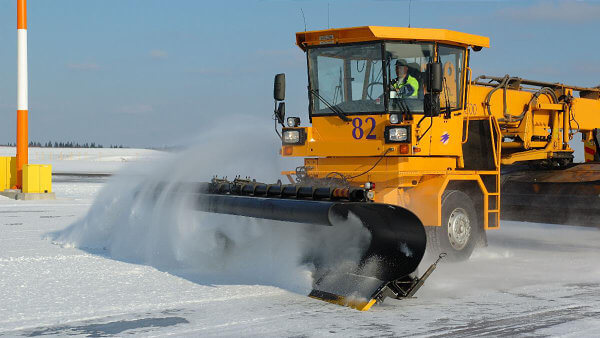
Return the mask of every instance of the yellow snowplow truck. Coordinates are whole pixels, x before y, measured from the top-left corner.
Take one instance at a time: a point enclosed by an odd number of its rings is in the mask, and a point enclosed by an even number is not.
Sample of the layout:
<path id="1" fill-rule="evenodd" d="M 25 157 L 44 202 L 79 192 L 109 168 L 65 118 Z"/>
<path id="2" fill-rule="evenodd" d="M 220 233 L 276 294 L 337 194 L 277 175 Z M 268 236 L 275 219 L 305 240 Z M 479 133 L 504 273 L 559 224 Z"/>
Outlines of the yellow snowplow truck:
<path id="1" fill-rule="evenodd" d="M 597 129 L 600 125 L 600 89 L 529 80 L 511 76 L 473 76 L 469 63 L 472 53 L 490 46 L 487 37 L 440 29 L 404 28 L 368 26 L 296 33 L 296 43 L 306 53 L 308 70 L 308 111 L 310 126 L 302 126 L 299 117 L 285 117 L 285 74 L 277 74 L 274 87 L 276 131 L 282 142 L 281 155 L 285 157 L 304 157 L 304 165 L 284 173 L 290 184 L 266 184 L 247 179 L 226 180 L 216 178 L 203 186 L 198 205 L 200 210 L 251 217 L 330 226 L 355 215 L 370 233 L 371 240 L 356 268 L 342 272 L 315 263 L 317 270 L 312 297 L 365 310 L 386 297 L 403 298 L 412 296 L 434 269 L 435 263 L 420 277 L 414 275 L 426 249 L 454 261 L 467 259 L 477 245 L 486 245 L 486 231 L 500 228 L 500 219 L 509 219 L 587 225 L 600 225 L 600 164 L 593 161 L 578 165 L 573 164 L 573 150 L 569 144 L 575 133 L 580 132 L 588 153 L 599 154 Z"/>

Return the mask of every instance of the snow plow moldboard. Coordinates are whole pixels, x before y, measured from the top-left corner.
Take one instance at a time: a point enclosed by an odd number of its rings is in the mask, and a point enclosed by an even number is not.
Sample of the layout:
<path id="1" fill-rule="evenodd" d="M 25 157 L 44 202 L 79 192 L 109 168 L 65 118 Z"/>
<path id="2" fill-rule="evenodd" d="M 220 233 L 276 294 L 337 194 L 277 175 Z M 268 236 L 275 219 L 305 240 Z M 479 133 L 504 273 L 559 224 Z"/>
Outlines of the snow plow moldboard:
<path id="1" fill-rule="evenodd" d="M 350 271 L 345 270 L 332 272 L 329 268 L 321 270 L 316 262 L 315 280 L 310 297 L 363 310 L 367 310 L 378 301 L 383 301 L 384 297 L 402 298 L 411 297 L 421 284 L 419 279 L 411 276 L 415 271 L 424 255 L 426 244 L 426 235 L 422 223 L 412 212 L 397 206 L 364 201 L 365 195 L 359 190 L 328 188 L 310 188 L 314 195 L 317 190 L 325 197 L 328 189 L 330 197 L 319 200 L 297 196 L 284 198 L 266 193 L 272 190 L 283 190 L 281 184 L 278 188 L 269 189 L 275 185 L 264 186 L 251 182 L 252 188 L 227 183 L 227 189 L 219 188 L 213 183 L 202 184 L 197 195 L 196 210 L 207 212 L 314 225 L 343 227 L 342 231 L 346 231 L 345 222 L 351 214 L 358 218 L 369 232 L 371 239 L 358 264 Z M 358 231 L 354 228 L 347 227 L 348 231 Z M 297 186 L 293 186 L 297 194 L 299 190 Z M 334 194 L 342 197 L 333 199 Z M 247 194 L 251 190 L 258 193 Z"/>
<path id="2" fill-rule="evenodd" d="M 524 169 L 503 173 L 502 177 L 501 198 L 502 219 L 509 220 L 584 226 L 600 227 L 600 163 L 583 163 L 561 170 L 528 170 Z"/>

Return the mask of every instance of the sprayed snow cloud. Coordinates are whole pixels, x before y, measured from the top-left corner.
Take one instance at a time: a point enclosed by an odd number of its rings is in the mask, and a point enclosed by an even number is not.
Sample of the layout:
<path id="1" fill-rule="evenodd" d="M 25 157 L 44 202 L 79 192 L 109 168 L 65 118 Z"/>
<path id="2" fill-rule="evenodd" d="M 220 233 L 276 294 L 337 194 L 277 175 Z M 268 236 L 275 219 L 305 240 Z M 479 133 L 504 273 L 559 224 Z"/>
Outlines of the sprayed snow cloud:
<path id="1" fill-rule="evenodd" d="M 285 222 L 259 220 L 227 215 L 219 215 L 195 211 L 193 194 L 179 190 L 189 182 L 206 181 L 216 175 L 232 178 L 236 175 L 248 175 L 263 181 L 272 181 L 279 177 L 284 165 L 295 167 L 295 163 L 284 163 L 277 154 L 279 142 L 273 131 L 266 128 L 246 128 L 261 123 L 246 117 L 239 117 L 235 127 L 222 122 L 195 142 L 196 146 L 151 165 L 152 169 L 142 176 L 122 175 L 114 178 L 100 193 L 86 216 L 66 229 L 51 235 L 56 243 L 85 249 L 104 250 L 114 259 L 153 266 L 203 284 L 262 284 L 279 286 L 299 293 L 307 293 L 311 290 L 314 267 L 309 259 L 316 256 L 334 266 L 358 261 L 369 240 L 368 230 L 355 237 L 356 231 L 348 232 L 348 225 L 325 227 Z M 340 255 L 345 262 L 331 261 Z M 362 224 L 349 225 L 360 228 Z"/>

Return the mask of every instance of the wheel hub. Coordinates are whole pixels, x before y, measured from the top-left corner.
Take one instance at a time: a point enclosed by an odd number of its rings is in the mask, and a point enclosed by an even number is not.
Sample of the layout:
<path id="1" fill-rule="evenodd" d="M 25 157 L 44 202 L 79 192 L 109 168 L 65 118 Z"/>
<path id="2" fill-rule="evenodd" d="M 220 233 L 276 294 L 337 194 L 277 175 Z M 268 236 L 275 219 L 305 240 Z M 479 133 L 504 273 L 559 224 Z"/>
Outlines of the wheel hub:
<path id="1" fill-rule="evenodd" d="M 455 208 L 450 215 L 447 226 L 448 239 L 452 247 L 457 250 L 462 250 L 467 244 L 471 235 L 471 229 L 470 220 L 467 213 L 464 209 L 460 208 Z"/>

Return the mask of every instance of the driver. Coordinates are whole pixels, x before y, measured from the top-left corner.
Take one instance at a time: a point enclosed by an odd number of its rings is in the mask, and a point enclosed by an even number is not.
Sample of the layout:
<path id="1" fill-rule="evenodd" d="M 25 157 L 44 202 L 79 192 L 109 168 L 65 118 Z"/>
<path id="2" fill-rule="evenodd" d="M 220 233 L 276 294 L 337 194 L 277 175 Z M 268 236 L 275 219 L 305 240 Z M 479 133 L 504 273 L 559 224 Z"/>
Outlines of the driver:
<path id="1" fill-rule="evenodd" d="M 406 61 L 402 59 L 398 59 L 395 65 L 395 69 L 397 77 L 391 81 L 390 90 L 395 90 L 397 93 L 399 98 L 416 98 L 418 93 L 419 85 L 418 81 L 415 77 L 408 75 L 408 65 Z"/>

